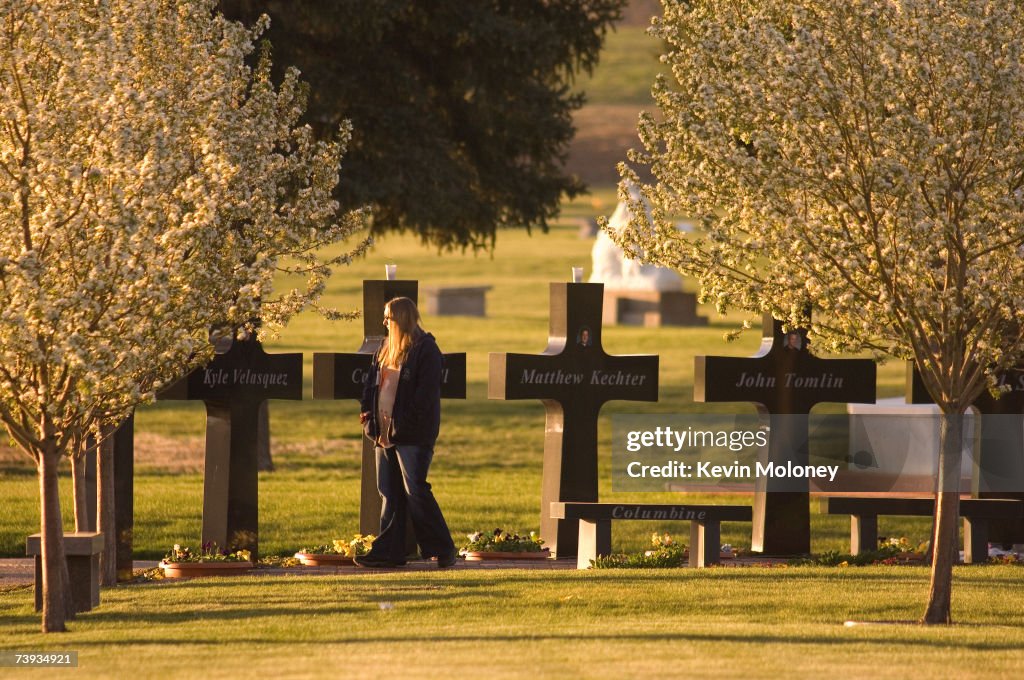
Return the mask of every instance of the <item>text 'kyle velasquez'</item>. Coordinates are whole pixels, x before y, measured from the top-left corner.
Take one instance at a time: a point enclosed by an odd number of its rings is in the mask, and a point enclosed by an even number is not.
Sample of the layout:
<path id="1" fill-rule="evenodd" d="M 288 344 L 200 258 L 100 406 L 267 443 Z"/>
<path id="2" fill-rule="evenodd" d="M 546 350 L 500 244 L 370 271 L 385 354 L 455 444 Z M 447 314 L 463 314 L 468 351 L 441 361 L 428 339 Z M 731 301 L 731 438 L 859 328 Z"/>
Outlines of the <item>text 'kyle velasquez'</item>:
<path id="1" fill-rule="evenodd" d="M 266 388 L 273 386 L 288 386 L 288 373 L 273 373 L 257 371 L 248 368 L 244 369 L 207 369 L 203 371 L 202 384 L 208 387 L 216 387 L 236 385 L 249 386 L 256 386 Z"/>

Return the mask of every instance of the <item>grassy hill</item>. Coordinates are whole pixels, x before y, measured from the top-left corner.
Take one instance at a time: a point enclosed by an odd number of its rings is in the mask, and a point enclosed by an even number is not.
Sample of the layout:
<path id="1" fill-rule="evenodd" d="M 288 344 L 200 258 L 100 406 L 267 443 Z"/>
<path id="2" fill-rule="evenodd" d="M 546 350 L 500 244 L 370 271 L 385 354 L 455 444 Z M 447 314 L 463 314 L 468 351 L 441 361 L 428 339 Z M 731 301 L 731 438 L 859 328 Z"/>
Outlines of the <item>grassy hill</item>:
<path id="1" fill-rule="evenodd" d="M 575 91 L 585 93 L 587 103 L 573 118 L 578 131 L 571 146 L 567 167 L 595 189 L 614 185 L 618 180 L 617 163 L 626 159 L 626 152 L 640 143 L 636 135 L 637 118 L 641 110 L 654 110 L 650 89 L 656 75 L 665 69 L 658 59 L 664 50 L 661 42 L 646 33 L 650 17 L 659 12 L 658 2 L 632 2 L 625 18 L 607 38 L 599 63 L 593 74 L 581 76 L 575 87 Z"/>

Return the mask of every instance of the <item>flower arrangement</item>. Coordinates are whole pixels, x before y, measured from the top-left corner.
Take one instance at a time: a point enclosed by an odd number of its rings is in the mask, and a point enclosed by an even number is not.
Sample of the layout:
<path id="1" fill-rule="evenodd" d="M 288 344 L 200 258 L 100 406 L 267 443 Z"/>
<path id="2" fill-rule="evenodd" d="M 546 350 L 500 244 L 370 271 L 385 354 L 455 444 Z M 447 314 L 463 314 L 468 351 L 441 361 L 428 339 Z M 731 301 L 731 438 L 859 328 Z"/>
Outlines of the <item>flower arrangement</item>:
<path id="1" fill-rule="evenodd" d="M 878 564 L 894 564 L 923 563 L 929 551 L 929 541 L 924 541 L 916 545 L 912 544 L 906 537 L 898 538 L 879 538 L 878 558 Z"/>
<path id="2" fill-rule="evenodd" d="M 547 550 L 543 545 L 544 541 L 532 530 L 527 537 L 497 528 L 493 532 L 487 533 L 478 531 L 467 535 L 469 543 L 462 548 L 461 553 L 486 553 L 490 552 L 507 553 L 537 553 Z"/>
<path id="3" fill-rule="evenodd" d="M 163 563 L 196 563 L 219 562 L 249 562 L 252 554 L 247 550 L 238 550 L 233 552 L 221 549 L 213 542 L 204 542 L 198 552 L 194 552 L 191 548 L 176 543 L 163 559 Z"/>
<path id="4" fill-rule="evenodd" d="M 668 532 L 661 534 L 654 532 L 651 539 L 653 550 L 646 551 L 645 555 L 650 555 L 661 552 L 671 553 L 678 552 L 685 552 L 685 546 L 677 544 Z"/>
<path id="5" fill-rule="evenodd" d="M 335 566 L 351 563 L 354 557 L 368 554 L 376 537 L 371 534 L 365 535 L 356 533 L 350 541 L 342 539 L 334 539 L 332 543 L 301 548 L 294 556 L 305 566 Z"/>
<path id="6" fill-rule="evenodd" d="M 591 560 L 591 567 L 595 569 L 626 568 L 661 568 L 682 567 L 687 561 L 687 551 L 684 545 L 676 543 L 668 532 L 661 534 L 654 532 L 651 539 L 652 549 L 647 550 L 640 554 L 620 554 L 605 556 L 598 556 L 596 560 Z"/>
<path id="7" fill-rule="evenodd" d="M 308 548 L 304 547 L 299 550 L 299 554 L 318 555 L 338 555 L 346 557 L 352 557 L 364 555 L 368 553 L 376 537 L 372 534 L 366 535 L 356 533 L 350 542 L 342 539 L 334 539 L 331 544 L 316 545 Z"/>
<path id="8" fill-rule="evenodd" d="M 1005 551 L 1000 551 L 999 554 L 990 555 L 988 562 L 991 564 L 1010 564 L 1015 565 L 1024 564 L 1024 556 L 1015 552 Z"/>
<path id="9" fill-rule="evenodd" d="M 852 555 L 833 550 L 825 552 L 811 558 L 800 558 L 789 562 L 795 566 L 811 565 L 820 566 L 834 566 L 841 567 L 875 565 L 892 565 L 922 562 L 928 550 L 928 543 L 924 542 L 915 546 L 905 537 L 899 538 L 880 538 L 877 550 L 861 552 L 857 555 Z"/>

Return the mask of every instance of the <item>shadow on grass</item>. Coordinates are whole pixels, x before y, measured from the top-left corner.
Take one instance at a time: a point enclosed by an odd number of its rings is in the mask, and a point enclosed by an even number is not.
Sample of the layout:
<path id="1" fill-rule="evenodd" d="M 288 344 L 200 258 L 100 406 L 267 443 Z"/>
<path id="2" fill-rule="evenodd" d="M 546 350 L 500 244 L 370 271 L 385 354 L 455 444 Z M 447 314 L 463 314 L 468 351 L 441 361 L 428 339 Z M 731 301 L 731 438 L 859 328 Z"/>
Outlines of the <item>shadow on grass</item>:
<path id="1" fill-rule="evenodd" d="M 0 630 L 9 631 L 13 631 L 17 628 L 21 628 L 22 632 L 26 629 L 33 629 L 33 633 L 41 626 L 41 615 L 38 611 L 31 614 L 25 615 L 0 614 Z"/>
<path id="2" fill-rule="evenodd" d="M 140 614 L 144 614 L 144 620 L 147 625 L 156 625 L 161 626 L 179 623 L 189 623 L 243 621 L 251 622 L 261 618 L 327 616 L 335 615 L 366 614 L 366 609 L 356 606 L 321 606 L 314 609 L 300 607 L 261 609 L 236 606 L 223 609 L 209 610 L 169 611 L 165 610 L 116 612 L 96 610 L 88 614 L 88 620 L 92 622 L 117 626 L 138 625 L 140 621 Z M 217 602 L 218 606 L 224 606 L 224 602 Z"/>
<path id="3" fill-rule="evenodd" d="M 600 574 L 596 580 L 576 572 L 504 571 L 498 583 L 491 574 L 468 574 L 455 571 L 438 574 L 399 574 L 329 577 L 315 576 L 329 591 L 308 606 L 297 606 L 294 591 L 308 588 L 310 579 L 284 576 L 221 580 L 217 579 L 125 585 L 111 592 L 107 607 L 81 615 L 72 629 L 85 630 L 86 625 L 97 624 L 122 630 L 138 628 L 139 633 L 117 638 L 118 645 L 206 645 L 201 628 L 235 622 L 272 621 L 277 618 L 318 619 L 330 628 L 317 630 L 326 636 L 302 640 L 318 644 L 489 643 L 530 643 L 586 640 L 619 644 L 670 642 L 796 645 L 858 645 L 868 654 L 881 653 L 893 645 L 892 627 L 881 627 L 851 631 L 848 638 L 835 634 L 842 621 L 841 615 L 827 621 L 804 621 L 808 633 L 771 631 L 776 622 L 794 623 L 783 617 L 747 622 L 763 630 L 730 633 L 713 630 L 693 630 L 646 632 L 620 628 L 614 610 L 567 612 L 566 626 L 577 631 L 543 630 L 552 622 L 540 622 L 522 633 L 478 634 L 432 633 L 433 624 L 417 627 L 401 635 L 362 633 L 388 624 L 375 618 L 378 604 L 385 600 L 398 612 L 429 607 L 464 607 L 483 593 L 501 597 L 494 590 L 536 583 L 540 577 L 557 580 L 567 586 L 586 586 L 589 580 L 635 586 L 638 580 L 664 580 L 670 569 L 646 573 Z M 928 628 L 908 622 L 898 627 L 901 647 L 989 652 L 1019 651 L 1017 640 L 963 640 L 952 636 L 956 631 L 1007 628 L 1001 624 L 972 623 Z M 736 582 L 769 580 L 782 575 L 792 583 L 821 577 L 821 568 L 803 574 L 782 570 L 753 570 L 750 574 L 731 571 Z M 138 587 L 166 587 L 161 598 L 174 600 L 179 588 L 181 601 L 169 605 L 157 601 L 138 608 L 130 591 Z M 231 637 L 230 644 L 284 643 L 279 632 L 269 631 L 263 636 L 241 629 L 242 638 Z M 38 614 L 0 615 L 0 624 L 28 629 L 38 625 Z M 858 574 L 871 581 L 925 581 L 923 569 L 912 574 Z M 673 620 L 659 620 L 660 625 L 675 623 L 679 628 L 711 627 L 694 611 Z M 714 613 L 741 622 L 751 606 L 738 601 L 735 607 L 714 606 Z M 195 636 L 168 627 L 182 624 L 197 625 Z M 859 616 L 878 621 L 892 619 L 881 611 Z M 540 612 L 557 603 L 539 601 L 528 607 Z M 81 640 L 75 646 L 100 647 L 110 642 Z M 999 578 L 985 580 L 986 584 L 1007 582 L 1019 589 L 1021 582 Z M 161 631 L 158 639 L 145 638 L 156 628 Z M 710 573 L 706 571 L 687 574 L 691 579 Z M 319 617 L 348 616 L 355 618 L 326 620 Z M 203 609 L 207 601 L 219 609 Z M 346 619 L 360 625 L 345 626 Z M 588 604 L 601 607 L 599 600 Z"/>
<path id="4" fill-rule="evenodd" d="M 457 567 L 442 574 L 439 570 L 417 571 L 403 571 L 399 569 L 382 573 L 358 572 L 331 575 L 294 573 L 285 576 L 255 575 L 244 580 L 234 579 L 229 583 L 223 580 L 205 579 L 182 581 L 171 579 L 149 582 L 123 584 L 120 588 L 154 587 L 186 587 L 200 589 L 248 588 L 255 586 L 262 588 L 301 587 L 308 584 L 308 579 L 319 579 L 331 585 L 356 586 L 376 585 L 387 590 L 435 590 L 452 588 L 467 589 L 511 589 L 541 581 L 561 580 L 565 585 L 585 585 L 592 580 L 599 580 L 601 584 L 620 584 L 624 586 L 634 586 L 643 581 L 665 582 L 666 576 L 678 580 L 678 585 L 713 580 L 740 584 L 784 581 L 788 583 L 818 582 L 823 578 L 848 579 L 853 575 L 857 581 L 867 581 L 876 584 L 903 584 L 909 581 L 918 581 L 924 586 L 927 582 L 927 567 L 886 567 L 891 573 L 874 573 L 852 572 L 848 569 L 813 567 L 780 568 L 740 567 L 722 567 L 702 569 L 634 569 L 598 570 L 502 569 L 500 581 L 489 571 Z M 1014 588 L 1024 587 L 1024 581 L 1007 578 L 975 578 L 957 575 L 955 579 L 958 584 L 966 584 L 974 580 L 985 585 L 998 584 Z"/>
<path id="5" fill-rule="evenodd" d="M 880 653 L 894 645 L 889 636 L 870 639 L 858 636 L 846 639 L 828 635 L 749 634 L 695 633 L 637 633 L 605 634 L 588 632 L 585 639 L 590 642 L 624 643 L 628 644 L 665 642 L 675 644 L 683 642 L 697 643 L 749 645 L 826 645 L 831 648 L 849 646 L 865 648 L 864 654 Z M 411 631 L 400 636 L 324 637 L 306 641 L 318 644 L 353 645 L 384 644 L 397 646 L 420 643 L 527 643 L 533 645 L 545 642 L 579 643 L 580 634 L 562 633 L 546 634 L 534 628 L 521 634 L 475 635 L 470 634 L 418 635 Z M 985 652 L 1017 652 L 1020 648 L 1019 643 L 982 641 L 974 642 L 955 641 L 944 636 L 936 639 L 899 639 L 899 646 L 926 649 L 959 650 Z M 117 645 L 161 646 L 210 645 L 208 640 L 173 636 L 168 634 L 156 639 L 123 637 L 118 639 Z M 230 638 L 230 644 L 264 645 L 275 640 L 255 636 Z M 104 640 L 75 640 L 77 648 L 104 647 L 111 643 Z M 920 631 L 949 630 L 906 624 Z M 183 618 L 182 621 L 196 621 L 196 618 Z"/>

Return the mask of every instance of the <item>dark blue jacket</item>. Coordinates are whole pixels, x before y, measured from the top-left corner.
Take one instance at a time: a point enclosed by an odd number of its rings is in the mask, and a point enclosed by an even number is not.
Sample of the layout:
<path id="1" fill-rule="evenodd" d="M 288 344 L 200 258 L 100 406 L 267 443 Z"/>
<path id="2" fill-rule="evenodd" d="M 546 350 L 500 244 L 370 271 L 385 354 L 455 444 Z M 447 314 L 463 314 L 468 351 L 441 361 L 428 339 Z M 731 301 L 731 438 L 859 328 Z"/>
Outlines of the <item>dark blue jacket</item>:
<path id="1" fill-rule="evenodd" d="M 440 423 L 440 405 L 443 357 L 432 333 L 421 332 L 414 340 L 401 369 L 392 418 L 390 441 L 395 444 L 412 444 L 432 447 L 437 439 Z M 376 353 L 367 377 L 361 401 L 361 411 L 371 414 L 364 424 L 364 434 L 375 442 L 379 435 L 379 426 L 377 422 L 378 378 L 380 367 Z"/>

